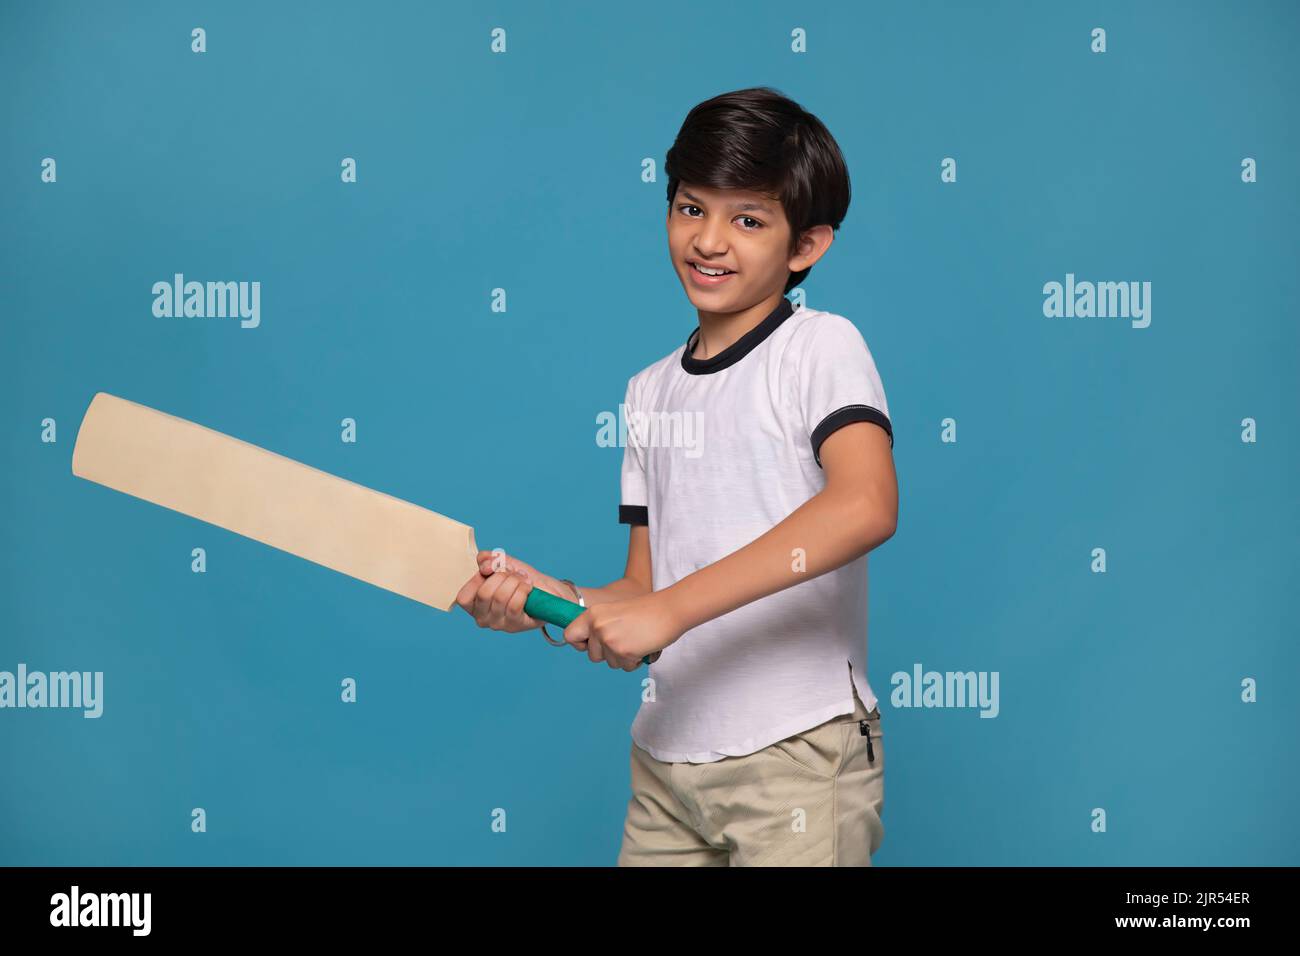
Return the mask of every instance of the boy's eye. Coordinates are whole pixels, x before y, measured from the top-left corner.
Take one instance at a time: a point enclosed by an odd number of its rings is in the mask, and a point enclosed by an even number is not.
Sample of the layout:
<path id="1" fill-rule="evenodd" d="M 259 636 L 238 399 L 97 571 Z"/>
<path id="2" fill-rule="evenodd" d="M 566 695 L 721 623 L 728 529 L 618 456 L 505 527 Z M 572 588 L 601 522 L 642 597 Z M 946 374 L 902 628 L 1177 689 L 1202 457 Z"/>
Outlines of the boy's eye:
<path id="1" fill-rule="evenodd" d="M 763 223 L 749 216 L 737 217 L 754 224 L 753 226 L 746 226 L 746 231 L 754 231 L 758 228 L 762 227 Z M 684 204 L 678 207 L 679 211 L 683 211 L 690 217 L 694 218 L 694 216 L 686 210 L 699 210 L 699 207 L 691 204 Z"/>

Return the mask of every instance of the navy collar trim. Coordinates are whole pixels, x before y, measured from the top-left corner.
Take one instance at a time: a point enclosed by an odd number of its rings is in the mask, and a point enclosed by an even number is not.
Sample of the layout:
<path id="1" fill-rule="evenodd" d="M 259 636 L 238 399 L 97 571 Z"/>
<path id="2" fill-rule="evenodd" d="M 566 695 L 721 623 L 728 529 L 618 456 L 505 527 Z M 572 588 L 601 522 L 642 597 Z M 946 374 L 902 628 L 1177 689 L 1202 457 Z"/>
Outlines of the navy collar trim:
<path id="1" fill-rule="evenodd" d="M 758 324 L 725 349 L 706 359 L 697 359 L 691 354 L 697 342 L 700 329 L 696 327 L 688 337 L 681 359 L 681 367 L 690 374 L 710 374 L 733 365 L 765 340 L 783 322 L 793 314 L 794 308 L 790 301 L 782 295 L 779 303 L 772 312 Z"/>

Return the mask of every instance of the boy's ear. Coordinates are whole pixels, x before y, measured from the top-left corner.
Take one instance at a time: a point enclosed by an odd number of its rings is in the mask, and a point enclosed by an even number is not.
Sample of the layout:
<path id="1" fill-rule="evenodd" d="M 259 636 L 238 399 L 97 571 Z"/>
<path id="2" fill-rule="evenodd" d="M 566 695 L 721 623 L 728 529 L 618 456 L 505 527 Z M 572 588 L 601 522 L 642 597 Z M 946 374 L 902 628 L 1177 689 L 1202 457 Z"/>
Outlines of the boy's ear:
<path id="1" fill-rule="evenodd" d="M 805 230 L 800 236 L 795 246 L 795 251 L 789 261 L 788 267 L 791 272 L 799 272 L 809 268 L 818 261 L 830 246 L 834 237 L 834 231 L 830 225 L 818 225 Z"/>

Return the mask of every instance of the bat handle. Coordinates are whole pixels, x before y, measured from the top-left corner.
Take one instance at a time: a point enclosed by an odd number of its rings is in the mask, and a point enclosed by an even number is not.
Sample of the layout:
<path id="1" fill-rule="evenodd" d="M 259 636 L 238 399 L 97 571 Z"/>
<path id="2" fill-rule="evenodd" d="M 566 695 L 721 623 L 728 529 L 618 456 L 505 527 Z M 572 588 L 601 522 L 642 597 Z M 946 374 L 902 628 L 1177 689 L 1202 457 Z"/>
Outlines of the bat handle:
<path id="1" fill-rule="evenodd" d="M 524 606 L 524 613 L 539 620 L 564 628 L 586 610 L 582 606 L 537 588 L 533 587 L 529 593 Z M 642 658 L 644 665 L 652 663 L 650 655 Z M 655 658 L 660 655 L 656 651 Z"/>

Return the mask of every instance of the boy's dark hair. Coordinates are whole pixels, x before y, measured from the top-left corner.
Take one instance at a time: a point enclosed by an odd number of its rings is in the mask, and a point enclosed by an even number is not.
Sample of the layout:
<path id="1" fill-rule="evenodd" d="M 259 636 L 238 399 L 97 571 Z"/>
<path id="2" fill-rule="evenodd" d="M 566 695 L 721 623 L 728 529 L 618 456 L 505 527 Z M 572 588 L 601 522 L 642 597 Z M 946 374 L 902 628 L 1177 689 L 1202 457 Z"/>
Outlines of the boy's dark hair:
<path id="1" fill-rule="evenodd" d="M 680 181 L 712 188 L 735 188 L 760 192 L 780 200 L 791 227 L 791 255 L 802 231 L 825 223 L 838 230 L 850 203 L 850 182 L 847 167 L 836 141 L 820 120 L 771 87 L 753 87 L 718 95 L 695 106 L 688 114 L 663 164 L 668 177 L 667 196 L 670 210 Z M 790 274 L 785 293 L 801 283 L 812 268 Z"/>

